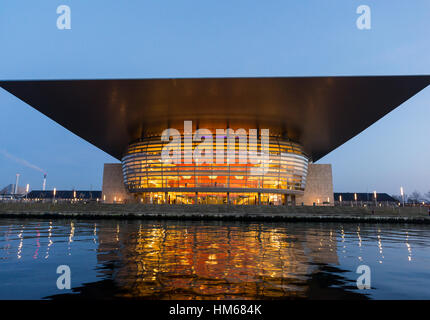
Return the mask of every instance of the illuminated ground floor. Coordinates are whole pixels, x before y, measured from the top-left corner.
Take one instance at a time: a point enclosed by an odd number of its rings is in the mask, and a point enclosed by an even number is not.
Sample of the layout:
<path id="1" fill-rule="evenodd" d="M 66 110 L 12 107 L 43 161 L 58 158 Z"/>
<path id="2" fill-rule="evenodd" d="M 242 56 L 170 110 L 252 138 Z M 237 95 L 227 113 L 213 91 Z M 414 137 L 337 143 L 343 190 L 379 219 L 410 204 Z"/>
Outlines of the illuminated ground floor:
<path id="1" fill-rule="evenodd" d="M 245 205 L 286 205 L 295 203 L 295 195 L 291 195 L 271 193 L 258 193 L 254 192 L 248 193 L 213 192 L 146 192 L 134 194 L 134 196 L 137 202 L 149 204 L 222 204 Z"/>
<path id="2" fill-rule="evenodd" d="M 148 188 L 136 189 L 131 193 L 124 182 L 123 168 L 121 164 L 105 164 L 103 177 L 102 198 L 105 203 L 135 203 L 158 204 L 208 204 L 257 205 L 324 205 L 330 206 L 334 205 L 332 174 L 331 164 L 309 164 L 306 186 L 303 190 L 265 190 L 263 185 L 259 188 L 240 188 L 223 188 L 219 186 L 214 186 L 187 188 L 188 187 L 179 188 L 174 186 L 167 188 Z"/>

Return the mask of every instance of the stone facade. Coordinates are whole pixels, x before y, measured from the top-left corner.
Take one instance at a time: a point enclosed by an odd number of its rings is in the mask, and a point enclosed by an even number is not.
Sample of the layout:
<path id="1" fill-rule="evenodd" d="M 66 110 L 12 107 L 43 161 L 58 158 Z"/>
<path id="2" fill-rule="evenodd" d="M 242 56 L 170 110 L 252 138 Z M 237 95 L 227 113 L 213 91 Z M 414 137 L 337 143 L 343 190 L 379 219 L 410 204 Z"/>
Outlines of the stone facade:
<path id="1" fill-rule="evenodd" d="M 119 164 L 104 164 L 103 180 L 102 191 L 102 195 L 105 203 L 123 203 L 128 202 L 133 199 L 132 195 L 128 193 L 124 185 L 123 178 L 122 166 L 119 162 Z"/>
<path id="2" fill-rule="evenodd" d="M 331 164 L 309 164 L 305 190 L 303 196 L 298 196 L 296 199 L 296 205 L 301 205 L 302 203 L 307 206 L 318 205 L 322 205 L 333 206 L 334 204 L 333 182 L 332 173 L 332 169 Z"/>

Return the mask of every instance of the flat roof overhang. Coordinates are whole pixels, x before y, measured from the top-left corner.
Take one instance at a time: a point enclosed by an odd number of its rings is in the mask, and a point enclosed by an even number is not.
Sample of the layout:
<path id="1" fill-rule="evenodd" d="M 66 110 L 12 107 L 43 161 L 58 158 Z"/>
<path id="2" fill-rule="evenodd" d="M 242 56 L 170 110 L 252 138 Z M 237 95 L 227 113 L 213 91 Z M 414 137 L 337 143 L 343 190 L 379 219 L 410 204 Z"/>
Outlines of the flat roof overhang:
<path id="1" fill-rule="evenodd" d="M 149 134 L 168 128 L 182 128 L 184 120 L 191 120 L 200 127 L 217 128 L 218 123 L 227 123 L 231 127 L 269 128 L 303 145 L 305 152 L 316 161 L 361 132 L 375 122 L 430 84 L 430 76 L 350 76 L 346 77 L 278 77 L 248 78 L 200 78 L 152 79 L 71 80 L 7 81 L 0 81 L 1 87 L 80 137 L 120 160 L 129 143 Z"/>

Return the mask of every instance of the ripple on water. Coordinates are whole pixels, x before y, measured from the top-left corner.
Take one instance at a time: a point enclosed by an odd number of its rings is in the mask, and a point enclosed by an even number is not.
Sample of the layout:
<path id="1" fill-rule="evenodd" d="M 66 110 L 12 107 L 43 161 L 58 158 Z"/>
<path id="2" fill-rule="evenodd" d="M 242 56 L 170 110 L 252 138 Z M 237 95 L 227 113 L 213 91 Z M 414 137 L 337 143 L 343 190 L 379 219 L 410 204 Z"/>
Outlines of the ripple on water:
<path id="1" fill-rule="evenodd" d="M 430 231 L 427 226 L 398 224 L 314 223 L 254 223 L 203 221 L 71 220 L 56 220 L 0 219 L 0 298 L 5 299 L 27 298 L 32 299 L 66 297 L 70 295 L 95 298 L 112 297 L 154 299 L 229 299 L 354 298 L 408 298 L 419 299 L 430 298 L 430 273 L 427 267 L 430 262 L 428 247 L 430 243 Z M 65 292 L 56 289 L 56 267 L 63 264 L 71 266 L 73 289 Z M 357 290 L 355 283 L 358 276 L 355 272 L 360 264 L 367 264 L 372 270 L 372 289 L 367 291 Z"/>

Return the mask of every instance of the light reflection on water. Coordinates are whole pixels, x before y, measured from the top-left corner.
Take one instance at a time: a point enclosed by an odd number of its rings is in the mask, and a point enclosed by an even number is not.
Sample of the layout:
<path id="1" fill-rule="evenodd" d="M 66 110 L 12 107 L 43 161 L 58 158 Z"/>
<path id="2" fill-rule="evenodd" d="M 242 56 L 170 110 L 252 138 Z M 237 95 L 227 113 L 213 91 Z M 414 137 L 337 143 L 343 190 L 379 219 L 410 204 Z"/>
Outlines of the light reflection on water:
<path id="1" fill-rule="evenodd" d="M 430 261 L 430 229 L 426 226 L 413 225 L 314 223 L 246 223 L 230 222 L 103 220 L 44 220 L 0 219 L 0 299 L 82 298 L 208 299 L 273 299 L 294 298 L 329 299 L 333 298 L 354 299 L 372 298 L 383 299 L 430 299 L 430 272 L 428 268 Z M 355 271 L 360 264 L 369 265 L 372 271 L 372 290 L 357 290 L 355 282 L 358 276 Z M 69 265 L 72 271 L 72 290 L 57 290 L 56 285 L 58 265 Z"/>

